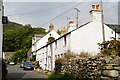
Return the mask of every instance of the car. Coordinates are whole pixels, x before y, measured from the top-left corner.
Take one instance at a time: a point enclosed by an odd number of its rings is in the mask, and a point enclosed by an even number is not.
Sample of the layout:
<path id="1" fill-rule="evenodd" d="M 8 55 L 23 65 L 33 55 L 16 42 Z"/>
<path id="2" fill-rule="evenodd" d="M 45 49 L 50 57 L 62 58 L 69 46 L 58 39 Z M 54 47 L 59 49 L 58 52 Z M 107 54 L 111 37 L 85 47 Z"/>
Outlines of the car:
<path id="1" fill-rule="evenodd" d="M 15 63 L 14 62 L 10 62 L 9 65 L 15 65 Z"/>
<path id="2" fill-rule="evenodd" d="M 23 61 L 20 65 L 20 68 L 24 68 L 25 61 L 24 63 Z"/>
<path id="3" fill-rule="evenodd" d="M 23 66 L 24 66 L 24 70 L 30 69 L 33 70 L 34 68 L 33 64 L 31 63 L 33 62 L 25 62 Z"/>

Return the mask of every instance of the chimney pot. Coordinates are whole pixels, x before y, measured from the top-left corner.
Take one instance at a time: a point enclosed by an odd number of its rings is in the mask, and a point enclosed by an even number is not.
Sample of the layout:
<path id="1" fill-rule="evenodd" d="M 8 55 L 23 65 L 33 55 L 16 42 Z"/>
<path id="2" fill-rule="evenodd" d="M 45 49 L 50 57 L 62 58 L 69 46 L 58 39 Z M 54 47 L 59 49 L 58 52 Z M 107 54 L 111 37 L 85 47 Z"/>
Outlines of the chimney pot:
<path id="1" fill-rule="evenodd" d="M 95 9 L 95 5 L 92 5 L 92 9 Z"/>
<path id="2" fill-rule="evenodd" d="M 99 5 L 97 3 L 96 8 L 97 9 L 99 9 Z"/>

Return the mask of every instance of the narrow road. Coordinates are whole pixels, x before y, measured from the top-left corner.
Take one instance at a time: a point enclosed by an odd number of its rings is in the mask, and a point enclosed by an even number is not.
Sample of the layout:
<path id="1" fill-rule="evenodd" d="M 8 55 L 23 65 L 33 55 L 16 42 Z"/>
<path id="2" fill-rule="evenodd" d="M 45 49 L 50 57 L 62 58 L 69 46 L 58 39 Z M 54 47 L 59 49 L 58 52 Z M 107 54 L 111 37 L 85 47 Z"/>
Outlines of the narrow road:
<path id="1" fill-rule="evenodd" d="M 8 73 L 7 77 L 8 79 L 6 80 L 49 80 L 45 78 L 45 76 L 37 72 L 35 72 L 32 70 L 24 70 L 24 69 L 19 67 L 19 65 L 7 65 Z"/>

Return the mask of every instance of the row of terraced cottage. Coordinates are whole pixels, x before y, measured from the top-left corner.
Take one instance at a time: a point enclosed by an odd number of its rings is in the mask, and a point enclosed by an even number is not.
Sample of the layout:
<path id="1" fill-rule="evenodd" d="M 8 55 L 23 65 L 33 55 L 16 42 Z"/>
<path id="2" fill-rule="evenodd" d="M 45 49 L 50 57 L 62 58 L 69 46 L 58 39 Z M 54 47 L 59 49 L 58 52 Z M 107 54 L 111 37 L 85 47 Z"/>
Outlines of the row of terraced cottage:
<path id="1" fill-rule="evenodd" d="M 75 54 L 82 52 L 88 52 L 92 54 L 90 55 L 97 55 L 95 54 L 99 53 L 99 48 L 98 43 L 101 43 L 103 40 L 102 23 L 102 18 L 101 11 L 99 7 L 99 5 L 92 5 L 92 9 L 90 10 L 91 18 L 92 18 L 91 22 L 85 23 L 87 24 L 82 25 L 77 28 L 75 22 L 71 20 L 69 23 L 69 27 L 67 30 L 64 26 L 61 30 L 61 35 L 60 35 L 55 31 L 54 30 L 54 25 L 52 24 L 49 25 L 50 30 L 48 34 L 44 36 L 42 35 L 35 35 L 32 39 L 32 51 L 33 55 L 36 55 L 36 61 L 39 61 L 40 66 L 45 70 L 54 70 L 55 66 L 55 60 L 59 58 L 64 57 L 66 51 L 67 53 L 68 49 L 69 51 Z M 104 30 L 105 40 L 107 41 L 112 39 L 110 38 L 116 38 L 118 41 L 120 38 L 120 30 L 119 25 L 108 24 L 104 24 Z"/>

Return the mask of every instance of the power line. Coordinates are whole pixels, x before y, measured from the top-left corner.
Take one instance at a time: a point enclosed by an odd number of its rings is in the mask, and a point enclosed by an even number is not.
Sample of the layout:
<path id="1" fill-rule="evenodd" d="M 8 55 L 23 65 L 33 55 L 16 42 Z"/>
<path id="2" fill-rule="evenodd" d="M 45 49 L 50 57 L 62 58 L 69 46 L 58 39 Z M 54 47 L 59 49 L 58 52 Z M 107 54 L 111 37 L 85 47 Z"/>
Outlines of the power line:
<path id="1" fill-rule="evenodd" d="M 71 8 L 70 8 L 57 16 L 50 20 L 40 25 L 41 26 L 45 25 L 45 24 L 49 23 L 54 20 L 60 17 L 71 10 L 75 7 L 81 4 L 82 3 L 80 3 L 76 5 Z"/>
<path id="2" fill-rule="evenodd" d="M 65 3 L 65 4 L 58 6 L 54 8 L 48 8 L 43 10 L 32 12 L 28 12 L 16 14 L 11 14 L 6 16 L 12 16 L 20 15 L 24 15 L 28 14 L 26 15 L 31 14 L 35 14 L 46 11 L 52 10 L 62 7 L 68 6 L 68 3 Z M 74 1 L 70 4 L 69 5 L 73 4 L 75 2 L 79 0 L 76 0 Z"/>

